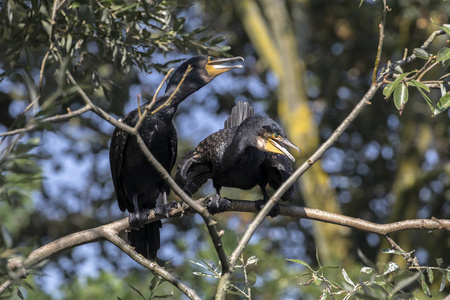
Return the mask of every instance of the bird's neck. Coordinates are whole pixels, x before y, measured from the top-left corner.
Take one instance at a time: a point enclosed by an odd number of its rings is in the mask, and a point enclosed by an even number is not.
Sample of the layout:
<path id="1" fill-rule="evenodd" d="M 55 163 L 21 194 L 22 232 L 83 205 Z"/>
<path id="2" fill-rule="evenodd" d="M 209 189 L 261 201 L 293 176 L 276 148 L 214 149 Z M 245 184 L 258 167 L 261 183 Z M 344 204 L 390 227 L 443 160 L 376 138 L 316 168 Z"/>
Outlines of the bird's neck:
<path id="1" fill-rule="evenodd" d="M 179 104 L 183 101 L 190 95 L 200 88 L 191 87 L 190 85 L 184 85 L 182 84 L 179 88 L 175 85 L 168 86 L 165 92 L 165 94 L 158 98 L 155 103 L 154 109 L 158 109 L 162 112 L 169 115 L 173 116 L 177 109 Z"/>
<path id="2" fill-rule="evenodd" d="M 243 131 L 238 129 L 232 140 L 232 141 L 225 151 L 224 154 L 223 160 L 229 163 L 233 163 L 243 155 L 248 147 L 250 147 L 250 143 L 248 141 L 247 137 Z"/>

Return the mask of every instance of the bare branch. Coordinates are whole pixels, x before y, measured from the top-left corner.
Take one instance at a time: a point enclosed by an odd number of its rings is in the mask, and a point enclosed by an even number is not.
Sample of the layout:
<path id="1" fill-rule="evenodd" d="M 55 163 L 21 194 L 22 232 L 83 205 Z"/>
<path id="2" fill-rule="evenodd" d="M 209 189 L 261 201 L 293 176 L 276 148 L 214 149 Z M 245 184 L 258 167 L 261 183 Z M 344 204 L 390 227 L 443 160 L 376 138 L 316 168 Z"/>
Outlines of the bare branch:
<path id="1" fill-rule="evenodd" d="M 385 237 L 391 245 L 392 249 L 396 250 L 397 251 L 403 252 L 405 254 L 402 254 L 403 258 L 406 260 L 407 264 L 411 267 L 419 268 L 420 266 L 416 257 L 412 257 L 412 253 L 415 251 L 409 252 L 409 253 L 405 251 L 397 244 L 396 244 L 394 240 L 388 236 Z"/>
<path id="2" fill-rule="evenodd" d="M 134 251 L 132 247 L 118 237 L 118 233 L 123 231 L 129 229 L 128 217 L 105 225 L 85 230 L 62 237 L 35 250 L 23 261 L 19 258 L 11 259 L 7 266 L 12 270 L 28 269 L 64 250 L 70 249 L 78 246 L 103 240 L 107 240 L 114 244 L 122 250 L 138 263 L 153 271 L 173 284 L 187 295 L 196 295 L 189 288 L 185 286 L 171 274 L 154 262 L 148 260 Z M 386 224 L 378 224 L 360 219 L 337 214 L 315 209 L 290 205 L 280 205 L 280 215 L 295 218 L 301 218 L 330 223 L 355 229 L 386 236 L 391 233 L 407 230 L 446 230 L 450 231 L 450 220 L 426 219 L 422 219 L 408 220 Z M 228 212 L 257 212 L 254 201 L 234 200 L 231 199 L 231 204 Z M 169 219 L 190 213 L 195 212 L 192 208 L 185 211 L 181 206 L 169 212 Z M 151 209 L 147 223 L 167 218 L 165 216 L 157 215 Z M 9 280 L 0 286 L 0 294 L 13 282 Z M 204 199 L 199 199 L 193 203 L 200 206 L 205 205 Z M 403 251 L 395 248 L 395 244 L 391 243 L 396 250 Z M 193 296 L 191 299 L 198 299 Z"/>
<path id="3" fill-rule="evenodd" d="M 90 106 L 84 106 L 84 107 L 74 111 L 69 111 L 67 114 L 57 115 L 43 119 L 37 123 L 35 124 L 14 130 L 9 131 L 2 133 L 0 133 L 0 137 L 4 137 L 18 134 L 28 132 L 30 132 L 40 128 L 43 125 L 50 123 L 55 123 L 59 122 L 68 121 L 67 120 L 80 115 L 92 109 Z"/>

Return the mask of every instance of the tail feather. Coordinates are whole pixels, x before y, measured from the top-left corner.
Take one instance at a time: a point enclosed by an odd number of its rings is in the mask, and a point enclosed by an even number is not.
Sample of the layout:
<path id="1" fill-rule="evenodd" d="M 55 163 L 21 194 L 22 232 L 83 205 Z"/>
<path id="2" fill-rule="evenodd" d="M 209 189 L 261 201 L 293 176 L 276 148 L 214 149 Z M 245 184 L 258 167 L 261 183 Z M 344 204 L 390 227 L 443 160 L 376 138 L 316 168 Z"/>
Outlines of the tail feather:
<path id="1" fill-rule="evenodd" d="M 224 128 L 231 128 L 237 126 L 238 126 L 247 118 L 255 115 L 254 110 L 248 102 L 243 102 L 239 101 L 233 108 L 230 115 L 224 123 Z"/>
<path id="2" fill-rule="evenodd" d="M 155 259 L 158 251 L 160 247 L 160 233 L 159 229 L 163 226 L 162 225 L 161 221 L 157 221 L 145 225 L 138 230 L 131 230 L 128 234 L 128 240 L 131 246 L 133 246 L 137 252 L 147 258 Z"/>

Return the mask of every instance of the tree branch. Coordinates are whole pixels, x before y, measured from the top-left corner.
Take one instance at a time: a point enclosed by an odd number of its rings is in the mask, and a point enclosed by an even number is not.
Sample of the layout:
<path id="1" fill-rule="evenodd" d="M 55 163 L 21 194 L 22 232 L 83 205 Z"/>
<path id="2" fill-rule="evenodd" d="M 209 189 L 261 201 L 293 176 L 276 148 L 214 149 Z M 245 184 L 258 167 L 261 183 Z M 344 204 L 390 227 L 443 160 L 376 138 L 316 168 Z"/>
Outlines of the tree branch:
<path id="1" fill-rule="evenodd" d="M 4 137 L 18 134 L 33 131 L 37 129 L 42 125 L 49 123 L 55 123 L 59 122 L 68 121 L 67 120 L 80 115 L 92 109 L 91 107 L 86 105 L 84 107 L 74 111 L 69 111 L 68 113 L 60 115 L 57 115 L 43 119 L 37 123 L 32 125 L 26 126 L 26 127 L 13 130 L 2 133 L 0 133 L 0 137 Z"/>
<path id="2" fill-rule="evenodd" d="M 21 258 L 12 258 L 8 264 L 8 268 L 12 271 L 20 273 L 22 277 L 27 276 L 23 269 L 29 269 L 62 251 L 86 244 L 104 240 L 109 241 L 122 250 L 134 260 L 143 266 L 153 271 L 173 284 L 185 294 L 192 299 L 197 299 L 195 292 L 186 286 L 170 273 L 156 263 L 146 259 L 140 255 L 130 246 L 117 235 L 121 232 L 129 229 L 128 217 L 102 226 L 85 230 L 62 237 L 43 246 L 31 252 L 30 254 L 23 262 Z M 280 215 L 295 218 L 302 218 L 334 224 L 386 236 L 395 232 L 409 230 L 446 230 L 450 231 L 450 220 L 426 219 L 420 219 L 408 220 L 385 224 L 378 224 L 360 219 L 337 214 L 315 209 L 290 205 L 280 205 Z M 254 201 L 236 200 L 231 199 L 231 204 L 227 212 L 257 212 Z M 185 209 L 180 206 L 169 213 L 169 219 L 196 212 L 191 208 Z M 147 223 L 167 218 L 165 216 L 157 215 L 151 209 Z M 8 280 L 0 286 L 0 295 L 12 282 L 12 280 Z M 205 203 L 204 199 L 198 199 L 194 204 L 204 207 Z"/>

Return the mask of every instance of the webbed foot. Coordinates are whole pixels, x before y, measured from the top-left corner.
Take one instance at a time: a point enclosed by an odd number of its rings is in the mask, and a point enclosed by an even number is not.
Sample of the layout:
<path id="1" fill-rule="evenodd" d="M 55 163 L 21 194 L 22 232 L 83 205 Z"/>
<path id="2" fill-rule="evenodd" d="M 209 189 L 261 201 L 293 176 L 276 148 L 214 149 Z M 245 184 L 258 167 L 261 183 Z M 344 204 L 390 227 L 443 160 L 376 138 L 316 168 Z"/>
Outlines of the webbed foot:
<path id="1" fill-rule="evenodd" d="M 207 208 L 208 210 L 212 215 L 226 211 L 227 211 L 231 204 L 230 200 L 226 198 L 222 198 L 219 194 L 217 194 L 213 197 L 212 197 L 210 202 L 208 203 Z"/>
<path id="2" fill-rule="evenodd" d="M 150 210 L 148 209 L 140 209 L 142 210 L 138 210 L 129 214 L 129 223 L 131 228 L 137 230 L 143 226 L 146 222 L 150 213 Z"/>
<path id="3" fill-rule="evenodd" d="M 171 210 L 179 208 L 178 207 L 178 202 L 175 201 L 171 201 L 157 206 L 154 210 L 155 211 L 155 215 L 163 215 L 167 217 L 168 218 Z"/>
<path id="4" fill-rule="evenodd" d="M 280 208 L 278 203 L 276 203 L 272 208 L 268 214 L 268 216 L 272 217 L 273 218 L 279 215 L 280 211 Z M 255 206 L 258 211 L 260 211 L 267 202 L 267 200 L 258 200 L 256 201 L 255 202 Z"/>

